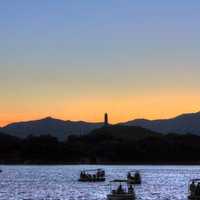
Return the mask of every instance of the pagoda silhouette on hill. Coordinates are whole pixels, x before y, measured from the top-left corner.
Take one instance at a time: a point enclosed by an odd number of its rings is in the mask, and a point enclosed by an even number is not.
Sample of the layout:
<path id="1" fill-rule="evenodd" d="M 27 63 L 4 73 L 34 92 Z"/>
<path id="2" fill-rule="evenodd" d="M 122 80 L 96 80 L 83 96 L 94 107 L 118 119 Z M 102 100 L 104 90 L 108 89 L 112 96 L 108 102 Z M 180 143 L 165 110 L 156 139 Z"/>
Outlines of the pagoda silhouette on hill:
<path id="1" fill-rule="evenodd" d="M 104 116 L 104 127 L 105 127 L 109 126 L 108 113 L 105 113 Z"/>

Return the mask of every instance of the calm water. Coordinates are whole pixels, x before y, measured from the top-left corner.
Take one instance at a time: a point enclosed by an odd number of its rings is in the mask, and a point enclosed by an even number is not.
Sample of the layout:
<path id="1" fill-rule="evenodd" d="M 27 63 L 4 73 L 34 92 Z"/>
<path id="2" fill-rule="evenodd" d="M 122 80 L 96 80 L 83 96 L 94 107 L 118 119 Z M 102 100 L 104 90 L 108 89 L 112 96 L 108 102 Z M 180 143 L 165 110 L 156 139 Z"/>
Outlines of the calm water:
<path id="1" fill-rule="evenodd" d="M 108 184 L 109 180 L 115 179 L 124 178 L 129 170 L 133 169 L 137 169 L 141 170 L 143 184 L 135 188 L 138 200 L 187 200 L 188 179 L 200 177 L 200 166 L 146 166 L 90 166 L 86 165 L 78 166 L 71 165 L 69 166 L 1 166 L 0 168 L 4 171 L 0 175 L 0 200 L 106 200 L 106 195 L 109 191 L 109 187 Z M 107 181 L 103 183 L 81 183 L 77 182 L 78 177 L 81 169 L 90 169 L 92 168 L 101 168 L 106 169 Z"/>

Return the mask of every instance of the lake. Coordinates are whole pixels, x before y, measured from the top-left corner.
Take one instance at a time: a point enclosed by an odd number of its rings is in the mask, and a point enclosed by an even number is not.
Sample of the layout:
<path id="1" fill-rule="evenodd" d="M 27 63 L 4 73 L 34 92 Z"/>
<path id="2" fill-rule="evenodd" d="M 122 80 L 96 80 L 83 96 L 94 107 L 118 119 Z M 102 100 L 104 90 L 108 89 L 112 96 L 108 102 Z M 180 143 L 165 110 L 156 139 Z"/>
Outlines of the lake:
<path id="1" fill-rule="evenodd" d="M 109 185 L 109 181 L 115 179 L 125 178 L 128 171 L 131 170 L 136 169 L 140 170 L 142 177 L 142 185 L 135 187 L 136 194 L 138 200 L 187 200 L 188 182 L 191 178 L 200 178 L 200 166 L 134 166 L 108 165 L 104 166 L 94 165 L 62 165 L 60 166 L 0 166 L 3 171 L 0 175 L 0 200 L 105 200 L 107 194 L 110 190 Z M 81 183 L 77 181 L 81 169 L 94 169 L 96 168 L 103 168 L 106 172 L 106 182 L 100 183 Z"/>

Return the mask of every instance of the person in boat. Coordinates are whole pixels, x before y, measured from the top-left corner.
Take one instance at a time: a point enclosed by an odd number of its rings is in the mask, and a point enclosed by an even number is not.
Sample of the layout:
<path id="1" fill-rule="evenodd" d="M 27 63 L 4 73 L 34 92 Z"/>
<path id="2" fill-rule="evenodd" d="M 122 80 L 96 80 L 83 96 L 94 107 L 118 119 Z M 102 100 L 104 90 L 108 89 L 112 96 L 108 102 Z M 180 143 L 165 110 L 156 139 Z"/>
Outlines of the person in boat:
<path id="1" fill-rule="evenodd" d="M 104 177 L 105 175 L 105 171 L 103 171 L 105 170 L 101 171 L 101 176 Z"/>
<path id="2" fill-rule="evenodd" d="M 130 184 L 128 189 L 128 193 L 133 193 L 134 190 L 132 184 Z"/>
<path id="3" fill-rule="evenodd" d="M 85 172 L 82 172 L 81 170 L 80 178 L 83 179 L 85 178 Z"/>
<path id="4" fill-rule="evenodd" d="M 138 179 L 140 178 L 140 175 L 138 171 L 135 173 L 135 178 Z"/>
<path id="5" fill-rule="evenodd" d="M 87 174 L 87 178 L 88 180 L 92 180 L 92 175 L 91 174 Z"/>
<path id="6" fill-rule="evenodd" d="M 200 194 L 200 184 L 199 183 L 197 184 L 196 185 L 195 187 L 197 188 L 194 190 L 194 194 L 193 195 L 195 196 L 199 196 Z M 192 196 L 192 191 L 191 194 Z"/>
<path id="7" fill-rule="evenodd" d="M 192 181 L 192 183 L 190 185 L 190 189 L 191 195 L 195 195 L 197 189 L 194 181 Z"/>
<path id="8" fill-rule="evenodd" d="M 121 184 L 120 184 L 117 190 L 117 194 L 123 194 L 124 192 L 124 191 Z"/>
<path id="9" fill-rule="evenodd" d="M 200 183 L 198 183 L 196 187 L 195 195 L 198 196 L 200 196 Z"/>
<path id="10" fill-rule="evenodd" d="M 96 176 L 98 180 L 99 180 L 103 178 L 102 174 L 99 172 L 98 171 Z"/>
<path id="11" fill-rule="evenodd" d="M 96 179 L 96 175 L 94 173 L 93 178 L 94 182 Z"/>
<path id="12" fill-rule="evenodd" d="M 101 175 L 99 169 L 97 172 L 97 177 L 100 177 Z"/>
<path id="13" fill-rule="evenodd" d="M 105 172 L 100 170 L 97 171 L 97 176 L 100 177 L 104 177 L 105 176 Z"/>
<path id="14" fill-rule="evenodd" d="M 127 178 L 129 179 L 133 178 L 131 176 L 131 174 L 132 173 L 128 172 Z"/>
<path id="15" fill-rule="evenodd" d="M 81 170 L 80 177 L 81 178 L 83 178 L 83 172 Z"/>

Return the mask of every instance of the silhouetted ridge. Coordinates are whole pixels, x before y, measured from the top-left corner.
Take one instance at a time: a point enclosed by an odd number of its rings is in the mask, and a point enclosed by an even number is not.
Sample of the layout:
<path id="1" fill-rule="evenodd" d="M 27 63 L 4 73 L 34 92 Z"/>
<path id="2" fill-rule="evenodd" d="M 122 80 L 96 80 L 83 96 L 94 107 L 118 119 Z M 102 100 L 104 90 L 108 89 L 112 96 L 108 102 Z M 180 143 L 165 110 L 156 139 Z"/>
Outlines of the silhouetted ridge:
<path id="1" fill-rule="evenodd" d="M 90 133 L 90 132 L 103 126 L 105 126 L 105 122 L 99 123 L 92 123 L 81 121 L 69 121 L 71 120 L 66 121 L 52 118 L 53 117 L 48 117 L 43 119 L 25 122 L 13 123 L 1 129 L 0 130 L 1 131 L 11 135 L 23 138 L 27 137 L 29 135 L 39 136 L 40 135 L 51 135 L 58 138 L 60 140 L 64 140 L 70 135 L 82 135 Z M 200 135 L 200 112 L 196 112 L 198 113 L 183 114 L 174 118 L 168 119 L 156 120 L 138 119 L 119 124 L 119 125 L 130 126 L 128 127 L 135 126 L 145 128 L 155 132 L 163 133 L 167 134 L 168 133 L 173 133 L 184 134 L 188 133 L 193 134 Z M 109 128 L 109 123 L 108 126 Z"/>
<path id="2" fill-rule="evenodd" d="M 3 132 L 22 138 L 24 138 L 30 135 L 38 136 L 43 135 L 51 135 L 58 138 L 59 140 L 63 140 L 67 138 L 67 136 L 72 135 L 72 134 L 77 135 L 88 134 L 90 131 L 100 127 L 104 124 L 102 123 L 90 123 L 81 121 L 75 122 L 71 121 L 67 121 L 51 118 L 53 117 L 48 117 L 43 119 L 31 121 L 14 123 L 8 125 L 2 129 Z"/>
<path id="3" fill-rule="evenodd" d="M 155 137 L 160 135 L 160 134 L 149 130 L 144 128 L 133 126 L 114 125 L 113 125 L 109 125 L 111 126 L 104 126 L 98 129 L 96 129 L 89 134 L 91 135 L 95 135 L 102 134 L 112 136 L 113 138 L 127 140 L 140 140 L 147 137 Z"/>
<path id="4" fill-rule="evenodd" d="M 163 133 L 173 133 L 184 134 L 189 133 L 193 134 L 200 135 L 200 112 L 196 112 L 198 113 L 183 114 L 171 119 L 154 120 L 138 119 L 131 121 L 130 121 L 123 123 L 124 125 L 133 126 L 138 126 L 142 127 L 155 131 Z"/>

